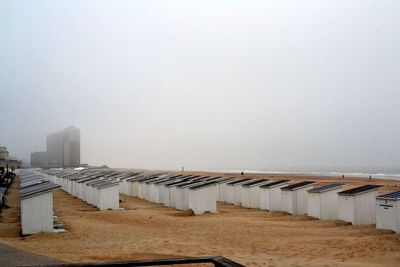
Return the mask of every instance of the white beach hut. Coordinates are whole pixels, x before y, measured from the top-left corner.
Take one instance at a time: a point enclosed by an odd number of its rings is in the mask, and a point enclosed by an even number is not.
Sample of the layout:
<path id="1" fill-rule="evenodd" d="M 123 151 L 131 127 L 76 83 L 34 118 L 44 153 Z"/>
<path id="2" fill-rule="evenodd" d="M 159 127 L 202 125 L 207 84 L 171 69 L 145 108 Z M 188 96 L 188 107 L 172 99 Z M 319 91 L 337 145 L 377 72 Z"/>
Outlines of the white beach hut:
<path id="1" fill-rule="evenodd" d="M 60 186 L 50 182 L 41 184 L 23 189 L 22 188 L 20 192 L 21 204 L 21 226 L 23 235 L 35 234 L 41 232 L 53 232 L 53 195 L 52 191 Z"/>
<path id="2" fill-rule="evenodd" d="M 146 179 L 145 176 L 141 175 L 140 175 L 133 177 L 126 180 L 128 182 L 130 189 L 129 189 L 130 191 L 128 195 L 136 197 L 138 197 L 139 186 L 139 182 L 142 180 Z"/>
<path id="3" fill-rule="evenodd" d="M 376 222 L 376 197 L 378 194 L 378 190 L 384 186 L 378 185 L 365 185 L 359 187 L 343 191 L 338 193 L 339 197 L 338 212 L 338 219 L 345 221 L 350 222 L 354 225 L 375 224 Z"/>
<path id="4" fill-rule="evenodd" d="M 168 178 L 161 178 L 161 179 L 154 181 L 150 183 L 150 189 L 149 187 L 150 193 L 149 200 L 154 203 L 160 203 L 160 188 L 159 184 L 165 182 L 172 181 Z"/>
<path id="5" fill-rule="evenodd" d="M 279 180 L 277 181 L 271 182 L 260 187 L 260 209 L 264 210 L 275 211 L 280 211 L 282 210 L 281 205 L 281 188 L 287 186 L 288 184 L 291 180 Z"/>
<path id="6" fill-rule="evenodd" d="M 147 177 L 147 178 L 139 180 L 138 183 L 138 197 L 142 199 L 145 199 L 145 195 L 146 189 L 145 190 L 146 185 L 145 182 L 154 179 L 154 177 Z"/>
<path id="7" fill-rule="evenodd" d="M 188 206 L 187 208 L 192 210 L 195 215 L 199 215 L 204 213 L 204 212 L 208 211 L 212 213 L 217 213 L 217 185 L 215 180 L 210 182 L 204 183 L 189 187 L 188 192 Z"/>
<path id="8" fill-rule="evenodd" d="M 249 182 L 253 179 L 247 178 L 245 179 L 238 180 L 231 182 L 227 183 L 226 194 L 226 202 L 232 204 L 237 204 L 241 202 L 241 185 L 245 183 Z"/>
<path id="9" fill-rule="evenodd" d="M 307 194 L 307 190 L 311 189 L 316 182 L 314 181 L 304 181 L 298 183 L 286 186 L 281 188 L 281 206 L 282 210 L 294 215 L 305 214 L 307 213 L 307 207 L 308 201 Z"/>
<path id="10" fill-rule="evenodd" d="M 175 185 L 189 181 L 185 179 L 178 179 L 178 180 L 165 183 L 161 185 L 161 194 L 162 204 L 163 204 L 168 207 L 174 207 L 172 199 L 172 189 Z"/>
<path id="11" fill-rule="evenodd" d="M 238 178 L 234 177 L 229 177 L 231 178 L 227 178 L 219 180 L 216 186 L 217 186 L 217 201 L 223 202 L 227 202 L 227 189 L 228 185 L 226 185 L 230 182 L 232 182 Z"/>
<path id="12" fill-rule="evenodd" d="M 102 210 L 114 209 L 113 210 L 119 209 L 119 191 L 118 182 L 109 181 L 105 181 L 102 183 L 98 184 L 94 186 L 95 188 L 95 193 L 96 195 L 95 206 Z"/>
<path id="13" fill-rule="evenodd" d="M 204 183 L 198 180 L 194 180 L 186 183 L 180 184 L 174 187 L 173 188 L 174 192 L 172 193 L 176 196 L 174 198 L 175 204 L 175 208 L 179 210 L 185 210 L 189 209 L 189 187 L 193 187 L 193 186 L 202 184 Z"/>
<path id="14" fill-rule="evenodd" d="M 143 198 L 148 201 L 151 201 L 150 196 L 151 196 L 150 193 L 150 188 L 152 183 L 153 185 L 153 183 L 158 181 L 161 179 L 158 177 L 156 177 L 152 179 L 144 182 L 142 186 L 143 186 Z"/>
<path id="15" fill-rule="evenodd" d="M 269 179 L 259 179 L 261 180 L 252 181 L 248 183 L 243 184 L 241 190 L 242 197 L 241 198 L 241 203 L 242 207 L 249 208 L 260 208 L 260 186 L 267 184 L 269 181 Z"/>
<path id="16" fill-rule="evenodd" d="M 337 183 L 333 183 L 308 190 L 308 197 L 307 214 L 313 217 L 324 220 L 338 220 L 338 192 L 347 184 Z"/>
<path id="17" fill-rule="evenodd" d="M 164 185 L 169 183 L 177 181 L 178 179 L 174 177 L 169 177 L 166 179 L 164 179 L 157 182 L 152 185 L 154 186 L 150 189 L 151 191 L 151 197 L 153 202 L 156 203 L 160 204 L 164 204 L 166 196 L 167 196 L 165 193 L 165 187 Z"/>
<path id="18" fill-rule="evenodd" d="M 186 184 L 192 182 L 191 180 L 187 179 L 185 179 L 180 182 L 174 183 L 167 186 L 169 189 L 169 206 L 167 207 L 171 207 L 176 208 L 177 204 L 177 200 L 178 192 L 177 186 Z"/>
<path id="19" fill-rule="evenodd" d="M 377 196 L 376 199 L 376 228 L 380 229 L 384 229 L 391 230 L 397 233 L 400 233 L 400 191 L 393 192 Z"/>

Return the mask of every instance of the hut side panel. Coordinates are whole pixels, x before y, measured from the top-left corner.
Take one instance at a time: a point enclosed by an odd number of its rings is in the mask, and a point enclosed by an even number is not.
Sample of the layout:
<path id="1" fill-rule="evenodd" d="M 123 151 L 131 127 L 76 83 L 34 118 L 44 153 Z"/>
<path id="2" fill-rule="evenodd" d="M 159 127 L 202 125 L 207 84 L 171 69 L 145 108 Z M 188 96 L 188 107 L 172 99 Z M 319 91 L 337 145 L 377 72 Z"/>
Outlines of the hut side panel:
<path id="1" fill-rule="evenodd" d="M 355 214 L 355 220 L 354 224 L 358 225 L 371 224 L 375 224 L 376 222 L 376 212 L 375 208 L 376 202 L 376 196 L 378 195 L 378 191 L 374 191 L 363 194 L 357 195 L 355 197 L 355 207 L 356 205 Z"/>
<path id="2" fill-rule="evenodd" d="M 52 191 L 44 194 L 21 200 L 21 221 L 22 233 L 23 235 L 34 234 L 41 232 L 53 232 L 53 202 Z"/>
<path id="3" fill-rule="evenodd" d="M 197 190 L 189 190 L 189 209 L 192 209 L 195 215 L 200 215 L 207 211 L 214 213 L 218 212 L 217 211 L 216 203 L 217 197 L 216 198 L 217 192 L 217 187 L 215 186 L 210 186 L 212 187 L 208 187 Z"/>
<path id="4" fill-rule="evenodd" d="M 269 210 L 272 211 L 278 211 L 282 210 L 281 205 L 281 194 L 282 192 L 281 187 L 283 187 L 287 185 L 288 184 L 282 184 L 284 185 L 280 186 L 269 189 Z"/>
<path id="5" fill-rule="evenodd" d="M 397 233 L 400 233 L 400 205 L 398 200 L 391 200 L 377 199 L 376 202 L 376 228 L 379 229 L 384 229 L 391 230 Z"/>
<path id="6" fill-rule="evenodd" d="M 294 214 L 307 214 L 308 199 L 307 196 L 307 189 L 311 188 L 313 187 L 308 187 L 310 188 L 304 188 L 294 191 L 297 193 L 295 194 L 297 205 L 297 209 Z"/>
<path id="7" fill-rule="evenodd" d="M 117 185 L 105 188 L 103 188 L 98 190 L 97 207 L 101 210 L 113 209 L 114 210 L 119 208 L 119 189 L 118 185 Z"/>
<path id="8" fill-rule="evenodd" d="M 260 190 L 260 209 L 265 210 L 269 210 L 270 204 L 270 189 L 266 188 Z"/>
<path id="9" fill-rule="evenodd" d="M 323 193 L 321 196 L 321 215 L 320 219 L 325 220 L 337 220 L 338 218 L 338 192 L 342 190 L 339 187 L 338 189 Z"/>
<path id="10" fill-rule="evenodd" d="M 312 217 L 319 218 L 320 220 L 321 216 L 321 194 L 319 193 L 310 193 L 309 191 L 308 196 L 308 209 L 307 214 Z"/>
<path id="11" fill-rule="evenodd" d="M 354 223 L 354 212 L 355 208 L 354 197 L 351 196 L 339 195 L 338 213 L 338 218 L 341 220 Z"/>
<path id="12" fill-rule="evenodd" d="M 292 191 L 282 191 L 281 189 L 281 210 L 292 214 L 293 212 L 293 200 L 294 202 Z"/>

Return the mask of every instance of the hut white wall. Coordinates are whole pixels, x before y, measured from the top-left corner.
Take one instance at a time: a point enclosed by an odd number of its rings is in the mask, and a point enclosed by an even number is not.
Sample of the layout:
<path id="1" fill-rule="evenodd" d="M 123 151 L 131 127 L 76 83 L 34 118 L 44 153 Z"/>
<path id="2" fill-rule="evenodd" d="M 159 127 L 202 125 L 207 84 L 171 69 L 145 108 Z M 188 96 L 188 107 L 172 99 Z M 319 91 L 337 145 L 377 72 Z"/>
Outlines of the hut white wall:
<path id="1" fill-rule="evenodd" d="M 131 195 L 136 197 L 138 196 L 139 182 L 135 181 L 129 183 L 131 183 Z"/>
<path id="2" fill-rule="evenodd" d="M 167 195 L 168 193 L 168 198 L 166 200 L 166 206 L 169 207 L 174 207 L 173 198 L 173 194 L 172 187 L 166 187 Z"/>
<path id="3" fill-rule="evenodd" d="M 188 210 L 189 208 L 189 190 L 190 192 L 189 188 L 184 188 L 182 191 L 182 197 L 181 202 L 182 200 L 181 206 L 182 204 L 182 210 Z M 216 202 L 216 195 L 214 197 L 214 198 Z M 216 191 L 215 189 L 214 192 L 216 194 Z"/>
<path id="4" fill-rule="evenodd" d="M 144 187 L 144 199 L 147 199 L 145 200 L 150 201 L 150 184 L 145 184 Z"/>
<path id="5" fill-rule="evenodd" d="M 144 198 L 144 191 L 143 186 L 144 188 L 144 183 L 140 183 L 139 181 L 138 186 L 138 197 L 142 199 Z"/>
<path id="6" fill-rule="evenodd" d="M 53 195 L 51 191 L 47 193 L 43 194 L 29 198 L 23 199 L 21 201 L 21 219 L 22 235 L 35 234 L 41 232 L 53 232 Z"/>
<path id="7" fill-rule="evenodd" d="M 384 229 L 391 230 L 397 233 L 400 233 L 400 205 L 398 200 L 389 200 L 377 199 L 376 202 L 376 228 L 379 229 Z"/>
<path id="8" fill-rule="evenodd" d="M 217 191 L 216 195 L 216 199 L 217 201 L 221 201 L 221 188 L 222 184 L 217 184 L 216 186 L 217 188 L 216 193 Z"/>
<path id="9" fill-rule="evenodd" d="M 155 184 L 150 184 L 149 187 L 149 199 L 151 202 L 158 203 L 159 201 L 158 186 Z"/>
<path id="10" fill-rule="evenodd" d="M 356 207 L 355 212 L 355 223 L 353 223 L 357 225 L 370 224 L 376 224 L 376 196 L 378 195 L 378 191 L 377 190 L 366 193 L 357 195 L 356 194 L 355 203 Z"/>
<path id="11" fill-rule="evenodd" d="M 183 210 L 183 193 L 184 189 L 179 188 L 175 188 L 174 194 L 175 196 L 174 198 L 175 208 L 179 210 Z"/>
<path id="12" fill-rule="evenodd" d="M 339 195 L 338 200 L 339 198 L 338 213 L 338 218 L 341 220 L 354 223 L 355 207 L 355 200 L 354 196 Z"/>
<path id="13" fill-rule="evenodd" d="M 260 188 L 260 209 L 262 209 L 272 211 L 280 211 L 282 210 L 281 203 L 281 187 L 287 186 L 287 183 L 271 188 Z"/>
<path id="14" fill-rule="evenodd" d="M 227 190 L 228 186 L 227 183 L 221 183 L 223 184 L 219 184 L 219 200 L 216 200 L 222 202 L 227 202 Z"/>
<path id="15" fill-rule="evenodd" d="M 241 206 L 247 208 L 251 208 L 251 188 L 247 187 L 242 187 L 241 190 Z"/>
<path id="16" fill-rule="evenodd" d="M 229 203 L 233 204 L 234 202 L 234 185 L 227 185 L 226 190 L 226 202 Z"/>
<path id="17" fill-rule="evenodd" d="M 169 206 L 169 188 L 164 185 L 161 185 L 160 192 L 161 195 L 160 195 L 162 203 L 163 204 L 166 206 Z"/>
<path id="18" fill-rule="evenodd" d="M 338 192 L 343 189 L 339 188 L 337 189 L 331 190 L 324 192 L 318 193 L 314 193 L 308 192 L 308 210 L 307 215 L 324 220 L 338 220 L 338 207 L 339 203 Z"/>
<path id="19" fill-rule="evenodd" d="M 78 183 L 75 181 L 73 181 L 73 196 L 78 197 L 79 195 L 79 183 Z"/>
<path id="20" fill-rule="evenodd" d="M 269 197 L 270 193 L 268 188 L 261 188 L 260 193 L 260 209 L 265 210 L 269 210 L 270 202 Z"/>
<path id="21" fill-rule="evenodd" d="M 124 190 L 124 186 L 123 181 L 119 183 L 118 186 L 119 192 L 122 194 L 126 194 Z"/>
<path id="22" fill-rule="evenodd" d="M 176 204 L 177 192 L 178 191 L 177 187 L 173 186 L 174 187 L 170 187 L 170 207 L 176 208 Z"/>
<path id="23" fill-rule="evenodd" d="M 293 214 L 307 214 L 308 199 L 307 190 L 308 190 L 314 187 L 312 186 L 307 187 L 303 188 L 293 191 L 297 193 L 295 195 L 297 199 L 297 209 L 295 209 Z"/>
<path id="24" fill-rule="evenodd" d="M 294 200 L 293 195 L 293 191 L 281 190 L 281 207 L 282 211 L 285 211 L 292 214 L 293 212 L 293 205 Z"/>
<path id="25" fill-rule="evenodd" d="M 127 179 L 123 179 L 122 181 L 123 187 L 123 194 L 128 195 L 130 194 L 130 183 L 125 180 Z"/>
<path id="26" fill-rule="evenodd" d="M 310 216 L 321 219 L 321 193 L 313 193 L 309 192 L 308 195 L 308 209 L 307 214 Z"/>
<path id="27" fill-rule="evenodd" d="M 307 214 L 307 210 L 308 202 L 307 193 L 308 192 L 306 191 L 314 187 L 311 185 L 310 186 L 291 191 L 287 190 L 281 190 L 282 192 L 282 198 L 281 196 L 282 202 L 282 210 L 290 213 L 294 215 Z"/>
<path id="28" fill-rule="evenodd" d="M 250 188 L 250 208 L 254 208 L 255 209 L 260 208 L 260 188 L 259 186 L 255 186 Z"/>
<path id="29" fill-rule="evenodd" d="M 218 212 L 217 211 L 216 204 L 217 187 L 215 186 L 211 186 L 203 188 L 202 188 L 195 190 L 189 190 L 188 196 L 189 200 L 189 209 L 193 210 L 194 214 L 198 215 L 202 214 L 207 211 L 214 213 Z"/>
<path id="30" fill-rule="evenodd" d="M 375 211 L 376 203 L 375 205 L 376 200 L 377 190 L 353 196 L 339 195 L 338 218 L 345 221 L 350 222 L 354 225 L 372 224 L 376 224 L 376 216 Z"/>
<path id="31" fill-rule="evenodd" d="M 237 186 L 233 186 L 233 204 L 236 205 L 241 205 L 242 201 L 242 186 L 240 185 L 235 185 Z"/>
<path id="32" fill-rule="evenodd" d="M 113 209 L 114 210 L 119 208 L 119 187 L 120 186 L 117 185 L 108 187 L 105 188 L 97 189 L 97 197 L 96 206 L 101 210 Z"/>

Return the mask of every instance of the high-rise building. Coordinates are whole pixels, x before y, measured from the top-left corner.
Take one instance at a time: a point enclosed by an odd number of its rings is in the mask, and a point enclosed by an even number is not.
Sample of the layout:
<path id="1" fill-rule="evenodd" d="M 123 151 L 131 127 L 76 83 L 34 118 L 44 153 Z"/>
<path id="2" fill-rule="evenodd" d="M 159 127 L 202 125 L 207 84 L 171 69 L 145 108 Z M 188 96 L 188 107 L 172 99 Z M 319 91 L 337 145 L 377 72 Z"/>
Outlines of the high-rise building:
<path id="1" fill-rule="evenodd" d="M 47 135 L 47 163 L 50 168 L 57 167 L 80 167 L 80 130 L 75 127 L 69 127 L 51 134 Z"/>

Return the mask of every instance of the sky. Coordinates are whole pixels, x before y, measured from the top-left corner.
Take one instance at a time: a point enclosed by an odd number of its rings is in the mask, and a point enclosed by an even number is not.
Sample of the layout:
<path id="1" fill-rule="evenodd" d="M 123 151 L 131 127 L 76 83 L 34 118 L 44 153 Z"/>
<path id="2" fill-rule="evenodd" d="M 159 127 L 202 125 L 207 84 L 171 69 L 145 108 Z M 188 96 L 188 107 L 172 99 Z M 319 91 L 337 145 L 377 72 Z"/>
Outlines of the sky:
<path id="1" fill-rule="evenodd" d="M 69 126 L 79 127 L 81 131 L 81 161 L 93 165 L 156 169 L 188 169 L 221 170 L 229 169 L 282 170 L 399 167 L 400 159 L 400 34 L 400 1 L 372 1 L 366 0 L 336 1 L 277 1 L 70 1 L 0 1 L 0 144 L 8 147 L 12 156 L 29 160 L 31 151 L 46 151 L 46 135 Z"/>

